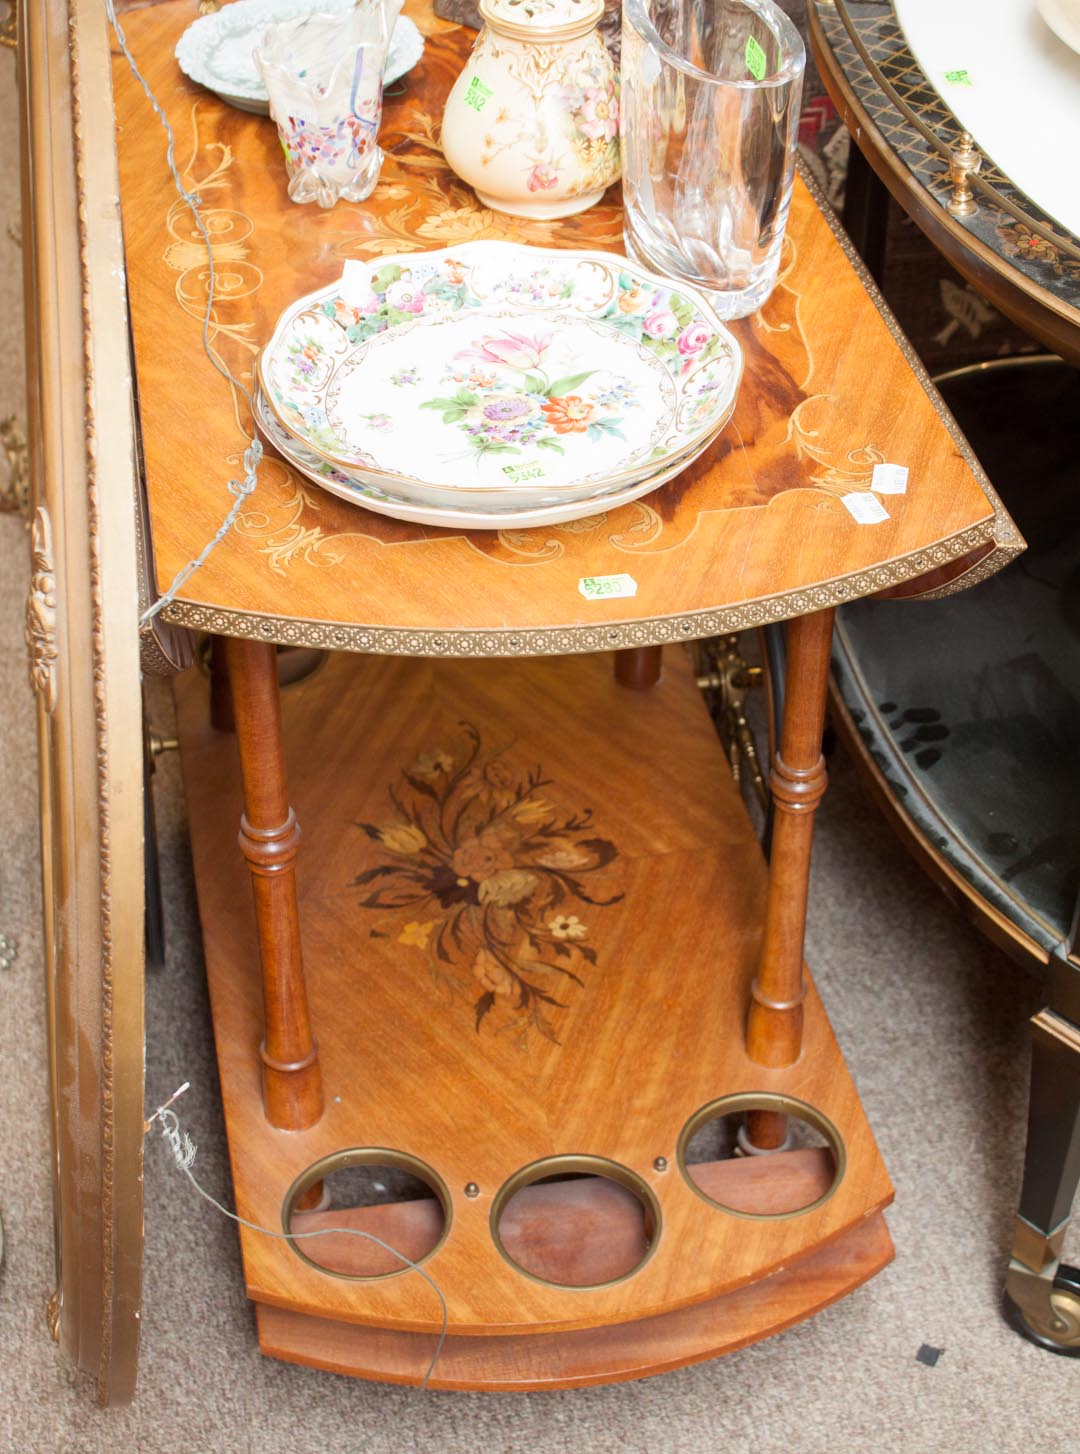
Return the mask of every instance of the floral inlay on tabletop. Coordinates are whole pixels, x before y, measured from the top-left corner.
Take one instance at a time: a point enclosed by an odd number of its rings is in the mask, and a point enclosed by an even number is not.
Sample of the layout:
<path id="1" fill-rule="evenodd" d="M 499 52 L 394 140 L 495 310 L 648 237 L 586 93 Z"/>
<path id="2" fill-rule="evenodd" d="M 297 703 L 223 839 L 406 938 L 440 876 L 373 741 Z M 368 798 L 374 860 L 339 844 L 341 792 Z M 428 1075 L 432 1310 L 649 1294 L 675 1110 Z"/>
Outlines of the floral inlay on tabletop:
<path id="1" fill-rule="evenodd" d="M 356 824 L 381 850 L 381 862 L 358 873 L 350 885 L 362 889 L 361 907 L 383 913 L 372 935 L 391 938 L 404 955 L 415 954 L 448 1004 L 471 999 L 476 1031 L 485 1025 L 526 1042 L 531 1031 L 558 1045 L 554 1016 L 569 1005 L 567 996 L 583 985 L 585 969 L 597 967 L 598 912 L 624 897 L 585 883 L 617 858 L 616 844 L 596 834 L 590 808 L 569 812 L 555 801 L 554 785 L 539 766 L 525 767 L 516 760 L 513 746 L 486 747 L 476 727 L 462 721 L 459 741 L 422 752 L 387 792 L 393 815 L 383 822 Z"/>

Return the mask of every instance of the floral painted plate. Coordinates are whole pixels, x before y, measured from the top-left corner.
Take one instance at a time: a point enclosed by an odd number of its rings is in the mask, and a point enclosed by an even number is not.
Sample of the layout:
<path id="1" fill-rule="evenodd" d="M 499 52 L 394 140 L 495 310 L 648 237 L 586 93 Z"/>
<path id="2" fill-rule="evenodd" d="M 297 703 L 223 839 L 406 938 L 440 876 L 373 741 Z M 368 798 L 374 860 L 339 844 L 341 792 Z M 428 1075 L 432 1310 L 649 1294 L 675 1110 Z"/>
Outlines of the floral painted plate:
<path id="1" fill-rule="evenodd" d="M 350 486 L 357 485 L 366 490 L 376 490 L 390 500 L 457 513 L 463 510 L 477 510 L 505 515 L 524 510 L 567 504 L 580 498 L 599 499 L 627 487 L 627 480 L 617 480 L 594 486 L 583 496 L 558 490 L 548 491 L 540 489 L 535 481 L 528 480 L 499 491 L 463 492 L 410 482 L 402 487 L 371 474 L 362 467 L 350 467 L 327 460 L 289 434 L 259 391 L 256 415 L 262 433 L 277 449 L 310 474 L 313 470 L 321 479 L 340 479 Z M 713 441 L 727 419 L 727 414 L 708 436 L 663 465 L 665 469 L 682 469 L 694 461 Z"/>
<path id="2" fill-rule="evenodd" d="M 188 26 L 175 47 L 175 56 L 183 72 L 192 80 L 215 92 L 220 98 L 239 109 L 262 115 L 269 115 L 267 92 L 253 60 L 253 50 L 259 45 L 268 26 L 296 18 L 313 11 L 330 12 L 349 8 L 356 0 L 236 0 L 217 12 L 197 18 Z M 424 50 L 423 36 L 412 21 L 403 16 L 397 17 L 383 74 L 384 87 L 416 66 Z"/>
<path id="3" fill-rule="evenodd" d="M 703 297 L 612 254 L 549 250 L 506 243 L 476 242 L 449 249 L 386 259 L 359 267 L 355 275 L 299 300 L 283 313 L 257 365 L 265 400 L 290 435 L 330 463 L 363 471 L 365 479 L 406 498 L 416 487 L 483 502 L 484 509 L 520 501 L 521 493 L 577 499 L 651 477 L 715 435 L 733 409 L 741 371 L 740 348 Z"/>
<path id="4" fill-rule="evenodd" d="M 266 438 L 298 472 L 331 493 L 378 513 L 411 522 L 454 529 L 521 529 L 560 523 L 611 511 L 644 496 L 668 482 L 708 447 L 711 439 L 683 459 L 632 485 L 622 485 L 606 493 L 600 492 L 583 501 L 564 501 L 554 504 L 496 508 L 477 501 L 454 508 L 425 505 L 393 496 L 355 473 L 329 463 L 288 435 L 267 405 L 261 392 L 255 398 L 255 421 Z"/>

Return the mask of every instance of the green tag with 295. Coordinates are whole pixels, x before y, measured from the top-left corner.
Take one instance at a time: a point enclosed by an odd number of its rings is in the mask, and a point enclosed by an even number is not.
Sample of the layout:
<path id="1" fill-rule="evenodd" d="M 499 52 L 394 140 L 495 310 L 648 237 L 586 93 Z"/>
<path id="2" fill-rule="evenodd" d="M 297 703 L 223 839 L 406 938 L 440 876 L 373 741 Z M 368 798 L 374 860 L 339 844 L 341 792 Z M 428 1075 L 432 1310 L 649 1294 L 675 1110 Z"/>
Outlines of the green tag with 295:
<path id="1" fill-rule="evenodd" d="M 754 80 L 760 81 L 765 75 L 767 68 L 767 60 L 765 51 L 760 44 L 753 36 L 749 36 L 746 43 L 745 52 L 745 60 L 746 66 Z"/>

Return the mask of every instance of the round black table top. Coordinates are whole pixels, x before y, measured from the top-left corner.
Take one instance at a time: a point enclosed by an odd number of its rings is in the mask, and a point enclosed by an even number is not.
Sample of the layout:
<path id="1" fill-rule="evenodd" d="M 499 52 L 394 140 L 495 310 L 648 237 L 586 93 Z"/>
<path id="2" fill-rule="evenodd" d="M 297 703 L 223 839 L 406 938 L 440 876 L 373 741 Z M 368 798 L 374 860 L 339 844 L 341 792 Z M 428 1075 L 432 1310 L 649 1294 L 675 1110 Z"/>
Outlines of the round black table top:
<path id="1" fill-rule="evenodd" d="M 987 157 L 979 154 L 979 137 L 970 138 L 911 50 L 892 0 L 813 0 L 808 9 L 811 45 L 822 78 L 860 150 L 893 195 L 951 264 L 1004 313 L 1065 359 L 1080 365 L 1080 239 L 1045 212 Z M 1047 138 L 1046 145 L 1062 147 L 1062 166 L 1075 166 L 1068 138 Z M 967 211 L 957 192 L 966 186 L 971 192 Z M 973 144 L 973 152 L 964 152 L 965 139 Z M 968 171 L 978 157 L 978 171 Z"/>

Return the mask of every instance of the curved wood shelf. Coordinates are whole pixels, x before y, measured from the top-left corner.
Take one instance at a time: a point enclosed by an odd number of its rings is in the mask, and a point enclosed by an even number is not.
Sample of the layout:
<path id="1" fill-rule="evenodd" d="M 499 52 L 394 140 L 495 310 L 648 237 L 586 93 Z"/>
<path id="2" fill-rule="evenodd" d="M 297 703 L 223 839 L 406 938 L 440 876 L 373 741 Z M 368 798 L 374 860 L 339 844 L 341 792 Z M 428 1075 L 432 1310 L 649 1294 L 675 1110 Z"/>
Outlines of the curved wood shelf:
<path id="1" fill-rule="evenodd" d="M 889 1263 L 894 1251 L 882 1216 L 873 1216 L 836 1242 L 797 1265 L 722 1298 L 673 1314 L 592 1332 L 484 1338 L 448 1337 L 427 1386 L 433 1389 L 509 1392 L 585 1387 L 653 1376 L 728 1353 L 785 1330 L 854 1290 Z M 418 1385 L 429 1367 L 434 1348 L 431 1335 L 393 1333 L 307 1317 L 259 1304 L 255 1314 L 262 1351 L 270 1356 L 316 1368 L 395 1384 Z"/>
<path id="2" fill-rule="evenodd" d="M 847 1237 L 891 1200 L 889 1181 L 825 1016 L 812 989 L 806 1002 L 803 1054 L 789 1069 L 767 1070 L 749 1060 L 743 1029 L 761 931 L 767 870 L 683 652 L 671 649 L 659 685 L 630 693 L 616 682 L 607 655 L 553 661 L 444 663 L 340 655 L 282 697 L 292 799 L 307 835 L 297 868 L 308 990 L 327 1103 L 321 1121 L 304 1132 L 277 1132 L 265 1118 L 259 1089 L 260 986 L 245 869 L 234 845 L 239 805 L 232 739 L 210 728 L 206 683 L 193 674 L 178 682 L 182 752 L 237 1206 L 243 1218 L 276 1228 L 292 1180 L 322 1157 L 353 1146 L 392 1147 L 429 1165 L 450 1189 L 450 1232 L 424 1266 L 446 1294 L 452 1335 L 501 1337 L 618 1326 L 722 1298 Z M 663 1226 L 651 1255 L 635 1274 L 606 1287 L 557 1287 L 524 1275 L 498 1252 L 488 1223 L 494 1197 L 508 1177 L 540 1158 L 570 1153 L 608 1158 L 643 1179 L 658 1201 Z M 806 1212 L 762 1221 L 719 1210 L 694 1191 L 677 1167 L 678 1134 L 693 1113 L 719 1096 L 756 1090 L 806 1101 L 837 1127 L 847 1167 L 831 1196 Z M 283 1243 L 241 1230 L 248 1294 L 260 1305 L 407 1333 L 437 1329 L 439 1310 L 432 1289 L 412 1272 L 359 1282 L 321 1272 Z M 473 873 L 509 914 L 520 876 L 549 874 L 563 896 L 524 928 L 508 972 L 495 962 L 496 937 L 476 944 L 453 908 L 475 892 Z M 472 865 L 478 839 L 454 827 L 462 795 L 446 799 L 439 863 L 457 864 L 458 878 L 418 856 L 424 833 L 437 838 L 435 790 L 452 765 L 472 775 L 506 832 L 482 851 L 506 855 L 506 865 Z M 437 887 L 443 901 L 416 892 L 417 875 Z M 467 724 L 477 724 L 480 746 L 470 764 Z M 516 799 L 498 797 L 518 781 L 534 784 Z"/>

